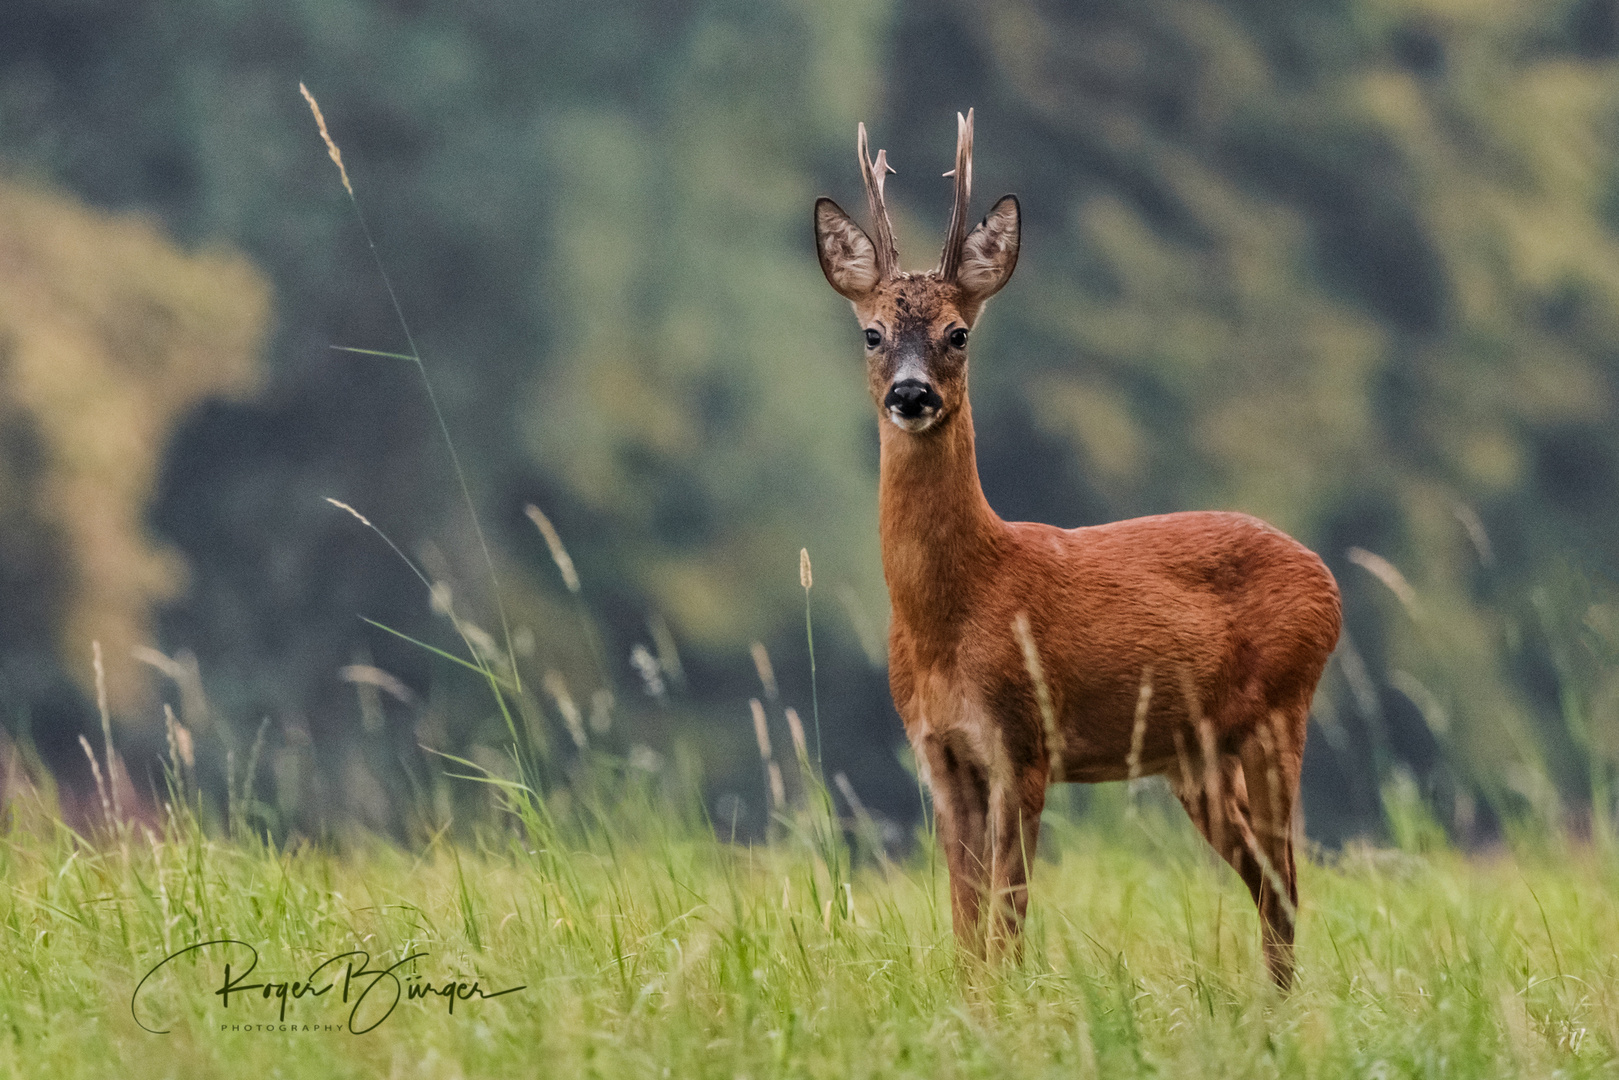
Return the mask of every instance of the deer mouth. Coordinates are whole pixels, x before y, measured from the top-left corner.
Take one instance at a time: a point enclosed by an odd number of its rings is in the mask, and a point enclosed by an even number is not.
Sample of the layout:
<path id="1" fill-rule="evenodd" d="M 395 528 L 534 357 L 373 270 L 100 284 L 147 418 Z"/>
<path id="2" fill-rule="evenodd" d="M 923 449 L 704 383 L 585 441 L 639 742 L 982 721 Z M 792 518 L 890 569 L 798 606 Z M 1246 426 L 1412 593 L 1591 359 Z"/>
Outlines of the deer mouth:
<path id="1" fill-rule="evenodd" d="M 916 417 L 904 417 L 895 410 L 889 409 L 889 418 L 897 427 L 909 433 L 921 433 L 934 425 L 939 420 L 939 413 L 935 410 L 925 415 Z"/>

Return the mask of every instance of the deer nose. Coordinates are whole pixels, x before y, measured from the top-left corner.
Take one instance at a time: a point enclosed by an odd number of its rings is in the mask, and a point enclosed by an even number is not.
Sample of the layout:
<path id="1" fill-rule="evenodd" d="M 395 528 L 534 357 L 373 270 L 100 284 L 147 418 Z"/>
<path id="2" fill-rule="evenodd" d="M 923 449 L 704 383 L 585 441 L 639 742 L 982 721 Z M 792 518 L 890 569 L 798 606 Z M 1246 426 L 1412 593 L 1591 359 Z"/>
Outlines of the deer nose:
<path id="1" fill-rule="evenodd" d="M 915 419 L 923 416 L 925 411 L 936 411 L 943 405 L 940 397 L 928 384 L 916 379 L 904 379 L 893 384 L 884 400 L 884 407 L 906 419 Z"/>

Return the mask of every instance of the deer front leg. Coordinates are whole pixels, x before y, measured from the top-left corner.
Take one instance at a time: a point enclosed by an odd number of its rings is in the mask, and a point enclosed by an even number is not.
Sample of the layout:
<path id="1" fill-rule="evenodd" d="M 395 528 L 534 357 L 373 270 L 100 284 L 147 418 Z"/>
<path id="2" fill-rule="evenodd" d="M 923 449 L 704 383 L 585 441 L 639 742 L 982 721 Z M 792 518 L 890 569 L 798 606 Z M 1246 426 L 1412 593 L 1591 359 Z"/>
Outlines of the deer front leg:
<path id="1" fill-rule="evenodd" d="M 953 928 L 959 947 L 966 954 L 979 959 L 985 957 L 982 910 L 988 882 L 991 859 L 988 841 L 989 792 L 985 770 L 947 743 L 930 739 L 925 749 L 929 766 L 929 778 L 939 839 L 946 861 L 950 884 Z"/>
<path id="2" fill-rule="evenodd" d="M 1041 768 L 1036 773 L 999 787 L 991 793 L 990 823 L 991 843 L 990 887 L 991 908 L 987 946 L 989 955 L 1021 959 L 1021 931 L 1028 905 L 1028 882 L 1037 843 L 1047 777 L 1045 769 Z"/>

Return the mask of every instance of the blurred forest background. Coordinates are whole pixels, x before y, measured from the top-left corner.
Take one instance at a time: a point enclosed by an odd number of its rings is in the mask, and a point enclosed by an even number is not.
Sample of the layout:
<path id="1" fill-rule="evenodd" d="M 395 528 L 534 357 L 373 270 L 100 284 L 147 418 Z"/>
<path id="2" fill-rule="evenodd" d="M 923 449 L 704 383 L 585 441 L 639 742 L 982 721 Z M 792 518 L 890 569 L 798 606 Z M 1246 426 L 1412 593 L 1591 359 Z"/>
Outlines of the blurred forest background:
<path id="1" fill-rule="evenodd" d="M 89 777 L 77 736 L 98 731 L 90 641 L 102 641 L 112 710 L 135 790 L 151 791 L 167 701 L 194 734 L 197 773 L 218 792 L 255 744 L 257 811 L 271 827 L 319 835 L 344 821 L 408 831 L 405 807 L 439 769 L 419 742 L 489 761 L 508 736 L 478 680 L 362 621 L 362 615 L 449 650 L 458 639 L 406 566 L 328 497 L 352 504 L 446 586 L 457 612 L 502 637 L 478 543 L 414 365 L 331 348 L 407 349 L 386 291 L 297 86 L 318 95 L 442 402 L 492 547 L 534 732 L 569 754 L 577 735 L 653 768 L 700 768 L 716 818 L 757 830 L 767 805 L 746 699 L 762 694 L 749 645 L 766 645 L 786 704 L 811 704 L 798 550 L 809 548 L 825 757 L 879 813 L 903 825 L 918 811 L 883 673 L 886 609 L 875 527 L 876 442 L 856 326 L 817 270 L 809 222 L 815 195 L 859 206 L 853 128 L 863 119 L 900 171 L 888 185 L 905 265 L 931 266 L 948 207 L 954 112 L 976 106 L 978 205 L 1015 190 L 1027 215 L 1020 271 L 975 334 L 974 388 L 984 486 L 998 512 L 1070 526 L 1175 509 L 1228 507 L 1260 514 L 1322 552 L 1346 595 L 1347 635 L 1319 696 L 1304 780 L 1308 828 L 1322 842 L 1384 829 L 1387 801 L 1421 796 L 1459 840 L 1484 842 L 1526 810 L 1605 829 L 1619 747 L 1619 220 L 1619 5 L 1613 0 L 1133 0 L 1057 1 L 623 0 L 619 3 L 411 0 L 9 0 L 5 0 L 0 23 L 0 721 L 78 787 Z M 548 514 L 578 565 L 580 610 L 526 511 Z"/>

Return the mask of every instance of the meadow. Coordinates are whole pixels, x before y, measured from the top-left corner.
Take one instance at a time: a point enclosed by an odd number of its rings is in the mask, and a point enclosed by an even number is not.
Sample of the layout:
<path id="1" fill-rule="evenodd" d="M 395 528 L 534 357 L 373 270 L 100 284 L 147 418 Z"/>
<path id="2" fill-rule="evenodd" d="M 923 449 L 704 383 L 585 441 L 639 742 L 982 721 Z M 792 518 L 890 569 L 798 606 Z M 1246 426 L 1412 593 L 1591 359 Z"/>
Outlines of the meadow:
<path id="1" fill-rule="evenodd" d="M 315 841 L 255 817 L 251 790 L 202 793 L 176 744 L 156 818 L 118 814 L 104 790 L 89 823 L 61 811 L 47 775 L 6 776 L 0 850 L 0 1073 L 10 1076 L 1042 1077 L 1574 1077 L 1619 1075 L 1619 861 L 1607 823 L 1608 765 L 1592 766 L 1590 840 L 1554 815 L 1505 819 L 1505 836 L 1484 850 L 1456 850 L 1403 773 L 1387 772 L 1383 795 L 1391 848 L 1363 841 L 1302 857 L 1297 985 L 1283 996 L 1263 972 L 1255 911 L 1237 878 L 1213 856 L 1157 781 L 1062 793 L 1046 811 L 1022 956 L 990 967 L 959 956 L 950 930 L 945 872 L 926 822 L 911 843 L 891 844 L 850 797 L 834 798 L 798 736 L 790 789 L 765 752 L 777 814 L 762 837 L 710 817 L 697 770 L 589 751 L 573 709 L 578 756 L 539 761 L 523 704 L 505 693 L 517 663 L 501 608 L 504 644 L 460 619 L 425 574 L 410 563 L 475 660 L 437 654 L 487 681 L 514 743 L 508 763 L 441 757 L 453 783 L 482 793 L 451 813 L 422 801 L 410 840 L 346 826 Z M 409 354 L 345 349 L 416 365 L 492 580 L 495 568 L 442 413 L 402 316 Z M 1563 719 L 1580 748 L 1597 761 L 1567 675 Z M 541 528 L 570 593 L 579 598 L 579 580 L 548 522 Z M 115 775 L 112 729 L 103 705 L 106 768 Z"/>
<path id="2" fill-rule="evenodd" d="M 1167 795 L 1150 784 L 1094 788 L 1047 811 L 1022 961 L 989 968 L 960 961 L 951 939 L 944 872 L 925 833 L 897 864 L 812 783 L 807 804 L 781 814 L 767 842 L 733 840 L 672 782 L 601 756 L 582 763 L 571 783 L 546 792 L 484 774 L 491 814 L 475 828 L 447 826 L 409 846 L 363 835 L 280 847 L 243 826 L 204 825 L 178 788 L 161 829 L 131 823 L 81 836 L 55 814 L 47 791 L 12 800 L 0 850 L 0 1073 L 16 1076 L 322 1076 L 879 1077 L 1057 1076 L 1576 1077 L 1619 1073 L 1619 872 L 1612 855 L 1542 831 L 1485 854 L 1445 848 L 1416 803 L 1402 807 L 1408 850 L 1356 845 L 1303 860 L 1298 986 L 1285 998 L 1272 989 L 1258 957 L 1256 913 L 1234 874 L 1217 864 Z M 239 943 L 197 950 L 157 966 L 188 945 L 225 938 Z"/>

